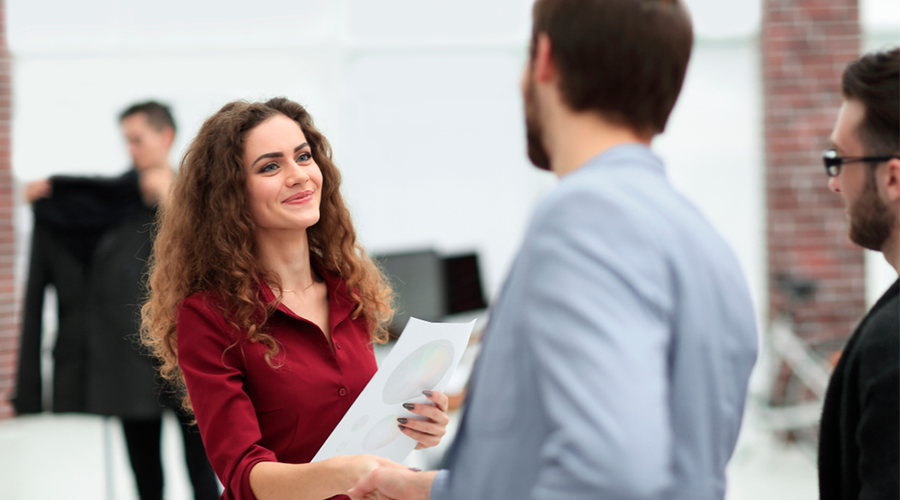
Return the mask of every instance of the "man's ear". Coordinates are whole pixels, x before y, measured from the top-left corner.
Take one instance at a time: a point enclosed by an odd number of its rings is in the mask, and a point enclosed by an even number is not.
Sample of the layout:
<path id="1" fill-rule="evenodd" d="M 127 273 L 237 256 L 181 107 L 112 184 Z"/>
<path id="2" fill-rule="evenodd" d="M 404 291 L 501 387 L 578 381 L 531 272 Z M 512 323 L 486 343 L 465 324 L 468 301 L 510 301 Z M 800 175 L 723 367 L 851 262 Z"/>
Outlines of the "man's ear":
<path id="1" fill-rule="evenodd" d="M 883 183 L 882 183 L 888 203 L 895 205 L 900 203 L 900 159 L 895 158 L 888 161 L 883 175 L 882 176 Z"/>
<path id="2" fill-rule="evenodd" d="M 161 132 L 163 134 L 166 141 L 167 147 L 171 147 L 174 141 L 175 131 L 173 127 L 164 127 Z"/>
<path id="3" fill-rule="evenodd" d="M 557 75 L 557 70 L 552 54 L 550 37 L 545 33 L 539 33 L 537 37 L 534 58 L 532 62 L 532 70 L 534 81 L 541 83 L 547 83 L 555 79 Z"/>

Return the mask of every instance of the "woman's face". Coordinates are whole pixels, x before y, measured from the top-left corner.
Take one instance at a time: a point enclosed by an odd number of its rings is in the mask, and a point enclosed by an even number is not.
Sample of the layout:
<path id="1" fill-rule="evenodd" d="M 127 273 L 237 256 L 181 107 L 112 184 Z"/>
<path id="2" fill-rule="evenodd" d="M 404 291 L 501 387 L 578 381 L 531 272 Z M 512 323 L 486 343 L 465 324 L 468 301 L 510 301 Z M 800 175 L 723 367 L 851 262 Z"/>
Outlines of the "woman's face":
<path id="1" fill-rule="evenodd" d="M 321 171 L 312 156 L 311 149 L 300 126 L 288 117 L 278 114 L 264 121 L 249 131 L 244 144 L 243 162 L 247 173 L 247 187 L 250 213 L 257 227 L 257 234 L 272 233 L 286 230 L 291 231 L 304 230 L 318 222 L 323 179 Z"/>

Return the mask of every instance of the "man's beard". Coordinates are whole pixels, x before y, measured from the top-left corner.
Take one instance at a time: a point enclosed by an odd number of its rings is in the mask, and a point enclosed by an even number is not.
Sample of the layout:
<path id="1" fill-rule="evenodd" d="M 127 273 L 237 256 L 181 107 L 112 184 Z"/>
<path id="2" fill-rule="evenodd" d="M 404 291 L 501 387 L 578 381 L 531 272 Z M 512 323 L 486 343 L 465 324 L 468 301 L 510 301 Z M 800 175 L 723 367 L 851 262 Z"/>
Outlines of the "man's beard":
<path id="1" fill-rule="evenodd" d="M 540 120 L 533 81 L 529 78 L 523 98 L 526 129 L 527 151 L 528 156 L 531 162 L 537 167 L 544 170 L 550 170 L 550 158 L 543 144 L 542 138 L 543 134 L 543 125 Z"/>
<path id="2" fill-rule="evenodd" d="M 850 218 L 849 237 L 855 243 L 870 250 L 881 251 L 885 243 L 891 235 L 892 228 L 895 224 L 896 215 L 890 209 L 878 196 L 874 171 L 869 169 L 864 188 L 858 199 L 854 202 L 849 211 Z"/>

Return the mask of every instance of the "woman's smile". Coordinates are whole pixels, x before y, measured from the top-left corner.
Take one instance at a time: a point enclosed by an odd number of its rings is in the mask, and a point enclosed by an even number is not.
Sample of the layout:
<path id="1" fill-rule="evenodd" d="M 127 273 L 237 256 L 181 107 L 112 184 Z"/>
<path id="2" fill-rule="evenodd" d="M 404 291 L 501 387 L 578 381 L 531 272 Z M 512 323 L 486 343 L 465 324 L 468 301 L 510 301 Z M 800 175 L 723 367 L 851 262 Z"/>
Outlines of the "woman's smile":
<path id="1" fill-rule="evenodd" d="M 306 190 L 291 196 L 281 203 L 295 205 L 300 205 L 308 203 L 313 200 L 314 190 Z"/>

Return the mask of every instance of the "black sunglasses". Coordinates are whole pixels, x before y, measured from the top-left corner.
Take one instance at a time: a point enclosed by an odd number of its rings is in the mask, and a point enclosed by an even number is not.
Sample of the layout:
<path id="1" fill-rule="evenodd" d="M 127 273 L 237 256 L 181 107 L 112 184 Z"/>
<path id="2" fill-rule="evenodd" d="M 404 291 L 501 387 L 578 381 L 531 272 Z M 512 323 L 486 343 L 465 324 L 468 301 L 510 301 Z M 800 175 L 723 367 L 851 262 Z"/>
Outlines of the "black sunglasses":
<path id="1" fill-rule="evenodd" d="M 834 148 L 823 151 L 822 158 L 826 173 L 828 177 L 835 177 L 840 174 L 842 165 L 846 163 L 865 162 L 870 162 L 874 163 L 887 161 L 895 158 L 900 159 L 900 156 L 896 155 L 871 157 L 841 157 Z"/>

